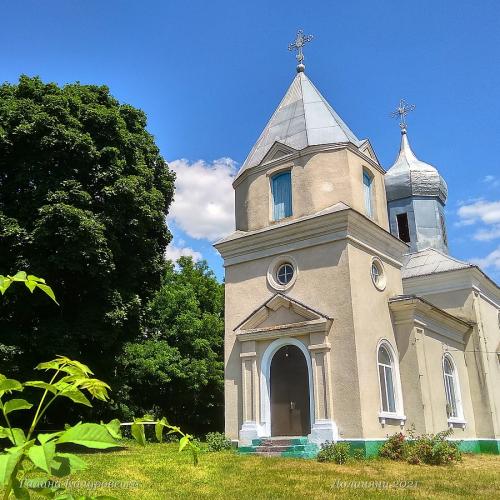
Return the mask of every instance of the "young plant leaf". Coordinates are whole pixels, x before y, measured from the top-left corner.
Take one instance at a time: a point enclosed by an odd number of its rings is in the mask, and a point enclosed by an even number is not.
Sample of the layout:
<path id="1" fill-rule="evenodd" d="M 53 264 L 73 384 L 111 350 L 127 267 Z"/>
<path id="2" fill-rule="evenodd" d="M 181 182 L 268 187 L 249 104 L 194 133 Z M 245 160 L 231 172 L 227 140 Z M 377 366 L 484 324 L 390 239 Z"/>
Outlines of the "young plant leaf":
<path id="1" fill-rule="evenodd" d="M 32 294 L 33 292 L 37 286 L 37 283 L 33 281 L 28 280 L 24 282 L 26 286 L 30 291 Z"/>
<path id="2" fill-rule="evenodd" d="M 62 396 L 66 397 L 70 399 L 74 402 L 80 404 L 86 405 L 87 406 L 92 407 L 92 405 L 88 399 L 86 397 L 80 390 L 76 389 L 72 390 L 67 390 L 60 393 L 60 396 Z"/>
<path id="3" fill-rule="evenodd" d="M 12 278 L 13 281 L 26 281 L 27 277 L 27 273 L 24 271 L 18 271 Z"/>
<path id="4" fill-rule="evenodd" d="M 39 468 L 50 474 L 51 470 L 51 464 L 54 458 L 55 454 L 55 446 L 56 446 L 54 442 L 48 442 L 41 445 L 35 445 L 31 447 L 28 451 L 28 455 L 32 462 Z"/>
<path id="5" fill-rule="evenodd" d="M 23 390 L 23 386 L 19 381 L 12 379 L 2 379 L 4 380 L 0 380 L 0 396 L 7 392 L 16 391 L 21 391 Z"/>
<path id="6" fill-rule="evenodd" d="M 72 474 L 77 471 L 84 470 L 88 467 L 86 462 L 82 459 L 76 455 L 69 453 L 57 453 L 55 457 L 56 460 L 60 458 L 68 460 L 71 471 Z"/>
<path id="7" fill-rule="evenodd" d="M 56 386 L 43 381 L 28 381 L 24 383 L 25 388 L 26 387 L 32 387 L 39 388 L 45 390 L 47 390 L 52 393 L 55 394 L 59 391 L 58 390 Z"/>
<path id="8" fill-rule="evenodd" d="M 27 401 L 23 399 L 13 399 L 6 402 L 5 402 L 3 410 L 4 414 L 6 415 L 14 411 L 33 408 L 32 407 L 33 405 Z"/>
<path id="9" fill-rule="evenodd" d="M 58 432 L 41 434 L 38 434 L 37 437 L 38 441 L 42 444 L 44 444 L 53 439 L 63 434 L 63 430 Z"/>
<path id="10" fill-rule="evenodd" d="M 26 443 L 26 438 L 25 434 L 23 430 L 19 428 L 12 428 L 12 433 L 14 437 L 12 438 L 10 431 L 8 436 L 7 436 L 12 443 L 17 446 L 21 446 Z"/>
<path id="11" fill-rule="evenodd" d="M 133 423 L 131 426 L 131 433 L 134 438 L 140 445 L 145 446 L 146 444 L 144 425 L 142 425 L 138 423 Z"/>
<path id="12" fill-rule="evenodd" d="M 106 428 L 112 437 L 116 439 L 120 439 L 122 438 L 120 421 L 118 419 L 114 419 L 109 422 L 110 423 L 104 424 L 103 424 Z"/>
<path id="13" fill-rule="evenodd" d="M 59 305 L 55 297 L 55 295 L 51 287 L 45 284 L 41 284 L 39 283 L 38 282 L 37 287 L 43 291 L 58 305 Z"/>
<path id="14" fill-rule="evenodd" d="M 157 439 L 159 443 L 162 443 L 163 439 L 163 434 L 164 424 L 163 419 L 155 423 L 155 434 Z"/>
<path id="15" fill-rule="evenodd" d="M 186 447 L 189 442 L 189 438 L 188 436 L 184 436 L 180 439 L 179 444 L 179 452 L 180 452 Z"/>
<path id="16" fill-rule="evenodd" d="M 81 424 L 78 424 L 68 429 L 58 438 L 57 443 L 72 443 L 91 448 L 102 449 L 116 447 L 118 443 L 117 443 L 104 426 L 98 424 L 88 423 Z"/>
<path id="17" fill-rule="evenodd" d="M 22 457 L 22 453 L 18 451 L 18 452 L 11 453 L 7 452 L 0 455 L 0 485 L 5 486 L 9 483 L 12 474 L 17 464 Z"/>

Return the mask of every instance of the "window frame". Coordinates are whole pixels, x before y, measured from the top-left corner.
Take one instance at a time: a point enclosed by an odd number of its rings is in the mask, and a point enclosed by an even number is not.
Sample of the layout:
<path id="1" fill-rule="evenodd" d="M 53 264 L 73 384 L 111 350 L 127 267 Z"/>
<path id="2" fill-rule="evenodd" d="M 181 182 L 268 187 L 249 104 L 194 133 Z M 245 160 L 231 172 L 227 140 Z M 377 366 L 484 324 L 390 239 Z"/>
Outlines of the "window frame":
<path id="1" fill-rule="evenodd" d="M 389 340 L 385 339 L 381 339 L 377 344 L 376 353 L 376 373 L 379 389 L 379 419 L 382 425 L 384 425 L 386 420 L 399 420 L 402 427 L 406 420 L 404 409 L 402 391 L 399 368 L 399 363 L 395 353 L 396 353 Z M 394 406 L 394 412 L 390 411 L 384 410 L 382 387 L 380 372 L 380 365 L 386 366 L 379 362 L 379 355 L 380 349 L 385 349 L 391 361 L 392 379 Z M 389 403 L 386 407 L 389 408 Z"/>
<path id="2" fill-rule="evenodd" d="M 270 222 L 278 222 L 293 216 L 293 193 L 292 188 L 293 184 L 292 179 L 292 168 L 287 168 L 285 169 L 281 169 L 273 172 L 269 177 L 270 203 Z M 290 198 L 290 206 L 289 215 L 285 210 L 285 216 L 278 218 L 275 216 L 276 210 L 274 184 L 276 179 L 287 174 L 289 178 Z"/>
<path id="3" fill-rule="evenodd" d="M 451 427 L 454 424 L 460 424 L 465 425 L 466 422 L 464 416 L 463 405 L 459 378 L 457 366 L 453 357 L 449 352 L 446 352 L 442 358 L 443 385 L 446 405 L 446 414 L 448 423 Z M 449 394 L 449 384 L 447 383 L 447 379 L 451 379 L 453 384 L 453 396 L 455 401 L 456 415 L 449 415 L 447 409 L 450 405 Z M 447 374 L 445 368 L 445 363 L 448 362 L 452 370 L 452 374 Z"/>
<path id="4" fill-rule="evenodd" d="M 365 215 L 372 219 L 374 218 L 374 205 L 373 194 L 374 190 L 373 185 L 374 177 L 372 173 L 367 169 L 363 168 L 362 174 L 363 192 Z M 365 182 L 367 179 L 368 183 Z"/>

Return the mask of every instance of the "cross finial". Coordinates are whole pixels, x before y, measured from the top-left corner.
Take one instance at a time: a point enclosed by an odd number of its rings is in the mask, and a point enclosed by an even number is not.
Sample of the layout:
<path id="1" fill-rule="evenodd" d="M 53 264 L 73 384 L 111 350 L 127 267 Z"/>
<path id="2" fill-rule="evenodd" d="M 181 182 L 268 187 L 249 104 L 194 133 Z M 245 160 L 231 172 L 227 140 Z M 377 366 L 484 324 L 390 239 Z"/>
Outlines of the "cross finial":
<path id="1" fill-rule="evenodd" d="M 414 110 L 416 106 L 413 104 L 407 104 L 405 100 L 401 98 L 399 105 L 394 112 L 391 113 L 391 116 L 398 117 L 400 121 L 399 126 L 400 124 L 401 131 L 404 135 L 406 133 L 406 129 L 407 125 L 406 123 L 405 116 L 410 112 Z"/>
<path id="2" fill-rule="evenodd" d="M 303 72 L 305 68 L 303 61 L 304 61 L 303 48 L 304 45 L 309 42 L 313 39 L 313 35 L 304 35 L 303 29 L 297 32 L 296 38 L 294 42 L 289 44 L 288 51 L 297 50 L 296 58 L 298 62 L 297 68 L 297 72 Z"/>

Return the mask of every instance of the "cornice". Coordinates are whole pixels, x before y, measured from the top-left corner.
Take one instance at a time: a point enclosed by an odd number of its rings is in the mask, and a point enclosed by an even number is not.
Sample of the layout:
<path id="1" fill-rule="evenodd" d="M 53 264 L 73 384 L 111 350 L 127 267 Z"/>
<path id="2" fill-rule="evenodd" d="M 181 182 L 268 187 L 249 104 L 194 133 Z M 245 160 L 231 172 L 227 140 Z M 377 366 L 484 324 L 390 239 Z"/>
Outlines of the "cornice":
<path id="1" fill-rule="evenodd" d="M 431 331 L 447 340 L 451 340 L 465 346 L 467 334 L 473 329 L 474 323 L 467 322 L 448 313 L 417 297 L 403 297 L 391 299 L 389 305 L 391 311 L 396 325 L 411 323 L 426 330 Z"/>
<path id="2" fill-rule="evenodd" d="M 274 168 L 284 162 L 289 163 L 303 157 L 323 152 L 338 151 L 346 149 L 354 153 L 367 163 L 384 175 L 386 172 L 379 163 L 363 153 L 352 143 L 338 143 L 334 144 L 318 145 L 308 146 L 305 148 L 275 159 L 261 162 L 259 165 L 252 167 L 246 169 L 238 175 L 233 182 L 233 188 L 235 188 L 245 179 L 251 174 L 256 174 L 264 172 L 270 168 Z"/>
<path id="3" fill-rule="evenodd" d="M 347 240 L 388 261 L 399 267 L 402 265 L 402 256 L 407 250 L 407 245 L 396 238 L 387 231 L 350 207 L 333 212 L 321 213 L 288 222 L 281 225 L 275 225 L 237 236 L 231 239 L 219 242 L 214 245 L 224 258 L 224 265 L 228 266 L 247 261 L 271 256 L 335 241 Z"/>
<path id="4" fill-rule="evenodd" d="M 476 291 L 484 299 L 494 306 L 500 309 L 500 288 L 482 271 L 476 266 L 473 266 L 465 268 L 418 276 L 403 278 L 403 286 L 405 293 L 414 294 L 424 294 L 429 295 L 461 290 L 465 290 Z"/>

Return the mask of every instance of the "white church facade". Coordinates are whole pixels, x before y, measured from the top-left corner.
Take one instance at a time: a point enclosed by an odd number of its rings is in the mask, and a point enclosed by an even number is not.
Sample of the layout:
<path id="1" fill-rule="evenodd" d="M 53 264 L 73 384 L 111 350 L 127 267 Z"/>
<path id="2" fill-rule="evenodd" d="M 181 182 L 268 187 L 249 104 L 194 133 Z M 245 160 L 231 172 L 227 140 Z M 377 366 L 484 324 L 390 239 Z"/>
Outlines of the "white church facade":
<path id="1" fill-rule="evenodd" d="M 415 427 L 416 433 L 435 433 L 452 427 L 464 450 L 500 453 L 500 288 L 477 267 L 449 256 L 445 220 L 446 184 L 436 168 L 417 159 L 410 147 L 403 120 L 400 151 L 395 164 L 386 173 L 368 140 L 359 140 L 306 76 L 301 59 L 296 76 L 234 180 L 236 231 L 215 244 L 224 259 L 226 296 L 225 313 L 225 432 L 248 452 L 276 438 L 297 444 L 305 457 L 322 442 L 344 440 L 372 455 L 389 435 Z"/>

